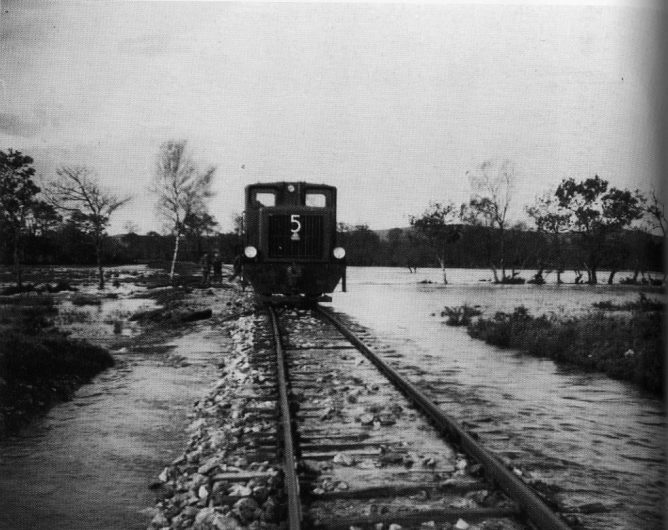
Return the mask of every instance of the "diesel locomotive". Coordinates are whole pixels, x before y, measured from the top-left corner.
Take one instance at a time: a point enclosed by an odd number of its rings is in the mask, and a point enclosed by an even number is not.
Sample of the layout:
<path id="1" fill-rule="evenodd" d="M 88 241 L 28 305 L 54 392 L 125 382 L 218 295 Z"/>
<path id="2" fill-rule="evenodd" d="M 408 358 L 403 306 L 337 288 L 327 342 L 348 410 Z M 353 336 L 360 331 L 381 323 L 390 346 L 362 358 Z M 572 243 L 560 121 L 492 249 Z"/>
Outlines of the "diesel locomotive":
<path id="1" fill-rule="evenodd" d="M 328 185 L 303 182 L 275 182 L 249 185 L 245 189 L 245 206 L 242 229 L 243 251 L 241 258 L 241 273 L 244 281 L 250 283 L 259 299 L 267 301 L 285 301 L 289 302 L 327 300 L 325 293 L 331 293 L 342 279 L 345 287 L 345 250 L 337 245 L 336 214 L 337 201 L 336 188 Z"/>

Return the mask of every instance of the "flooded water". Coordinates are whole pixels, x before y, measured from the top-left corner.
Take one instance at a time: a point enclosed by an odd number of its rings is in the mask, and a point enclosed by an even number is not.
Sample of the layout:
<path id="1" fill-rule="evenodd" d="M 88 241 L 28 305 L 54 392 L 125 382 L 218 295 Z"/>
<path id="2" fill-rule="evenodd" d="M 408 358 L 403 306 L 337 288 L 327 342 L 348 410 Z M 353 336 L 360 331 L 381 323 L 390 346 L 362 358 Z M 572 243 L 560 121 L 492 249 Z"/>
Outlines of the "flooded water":
<path id="1" fill-rule="evenodd" d="M 427 393 L 479 435 L 490 448 L 519 467 L 525 474 L 554 488 L 560 501 L 567 507 L 599 502 L 609 512 L 582 516 L 587 529 L 661 529 L 660 517 L 665 490 L 664 408 L 661 402 L 627 384 L 596 374 L 586 374 L 557 367 L 553 362 L 492 347 L 468 337 L 464 329 L 445 326 L 439 315 L 444 305 L 480 305 L 488 314 L 498 310 L 510 311 L 521 303 L 535 314 L 546 312 L 571 314 L 590 310 L 592 302 L 607 300 L 632 300 L 638 297 L 638 287 L 551 285 L 494 286 L 484 281 L 492 277 L 488 271 L 450 270 L 448 286 L 440 285 L 441 271 L 424 269 L 413 275 L 402 269 L 349 269 L 349 293 L 334 293 L 333 307 L 353 317 L 403 356 L 396 360 Z M 124 348 L 114 352 L 117 364 L 80 389 L 72 401 L 57 406 L 18 435 L 0 441 L 0 529 L 144 529 L 148 520 L 140 511 L 152 505 L 155 497 L 147 487 L 166 464 L 181 452 L 187 439 L 184 429 L 191 406 L 215 378 L 215 357 L 226 348 L 225 340 L 202 324 L 191 334 L 172 343 L 172 349 Z M 76 306 L 64 300 L 60 323 L 69 327 L 73 334 L 111 347 L 117 339 L 137 334 L 136 327 L 118 323 L 128 314 L 150 303 L 144 299 L 105 300 L 101 306 Z"/>
<path id="2" fill-rule="evenodd" d="M 351 316 L 401 355 L 396 364 L 447 411 L 480 435 L 485 445 L 518 467 L 530 480 L 539 481 L 556 492 L 559 501 L 569 508 L 595 503 L 606 512 L 580 516 L 587 529 L 660 529 L 665 493 L 665 409 L 663 403 L 628 384 L 601 375 L 560 368 L 550 361 L 491 346 L 469 337 L 464 328 L 447 327 L 439 315 L 444 306 L 480 305 L 487 315 L 525 305 L 533 315 L 550 312 L 570 314 L 591 310 L 593 302 L 607 300 L 636 300 L 640 288 L 627 286 L 524 285 L 496 286 L 478 280 L 491 278 L 489 271 L 450 270 L 449 285 L 417 283 L 424 280 L 441 281 L 439 270 L 423 270 L 414 275 L 403 269 L 349 268 L 347 293 L 334 293 L 332 307 Z M 647 289 L 648 297 L 660 298 L 658 291 Z"/>
<path id="3" fill-rule="evenodd" d="M 172 342 L 168 348 L 143 344 L 140 352 L 126 347 L 114 353 L 116 364 L 79 389 L 73 400 L 54 407 L 46 416 L 24 429 L 20 434 L 0 441 L 0 529 L 65 529 L 69 530 L 98 528 L 123 530 L 146 528 L 149 519 L 139 512 L 154 504 L 155 499 L 148 486 L 167 463 L 181 453 L 186 442 L 185 426 L 194 401 L 200 398 L 216 376 L 215 358 L 225 347 L 219 334 L 213 334 L 203 324 L 186 337 Z M 95 342 L 108 345 L 118 336 L 128 336 L 136 332 L 135 328 L 114 329 L 113 322 L 128 312 L 147 304 L 146 300 L 119 300 L 106 300 L 102 306 L 75 307 L 65 303 L 64 312 L 74 336 L 84 336 Z"/>

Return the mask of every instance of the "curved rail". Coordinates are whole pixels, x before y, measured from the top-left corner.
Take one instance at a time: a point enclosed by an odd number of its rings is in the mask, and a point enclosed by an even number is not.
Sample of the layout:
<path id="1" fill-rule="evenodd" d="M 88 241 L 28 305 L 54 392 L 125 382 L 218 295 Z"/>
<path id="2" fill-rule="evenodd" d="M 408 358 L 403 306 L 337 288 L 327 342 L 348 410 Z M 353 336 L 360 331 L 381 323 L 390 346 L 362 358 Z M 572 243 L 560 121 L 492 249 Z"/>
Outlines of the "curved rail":
<path id="1" fill-rule="evenodd" d="M 491 453 L 487 450 L 462 428 L 456 420 L 446 414 L 419 390 L 375 354 L 362 342 L 336 317 L 329 311 L 317 305 L 315 311 L 329 321 L 361 352 L 416 405 L 429 416 L 440 430 L 444 431 L 462 446 L 463 450 L 476 459 L 487 470 L 489 474 L 506 493 L 511 498 L 517 502 L 521 510 L 532 523 L 542 530 L 569 530 L 569 526 L 563 521 L 526 485 L 510 471 Z"/>
<path id="2" fill-rule="evenodd" d="M 270 318 L 274 339 L 278 377 L 279 399 L 283 440 L 285 487 L 288 503 L 288 529 L 293 530 L 300 530 L 302 517 L 300 499 L 299 484 L 296 469 L 296 462 L 292 432 L 292 423 L 290 413 L 285 367 L 285 359 L 280 337 L 277 318 L 274 309 L 268 305 L 267 309 Z"/>

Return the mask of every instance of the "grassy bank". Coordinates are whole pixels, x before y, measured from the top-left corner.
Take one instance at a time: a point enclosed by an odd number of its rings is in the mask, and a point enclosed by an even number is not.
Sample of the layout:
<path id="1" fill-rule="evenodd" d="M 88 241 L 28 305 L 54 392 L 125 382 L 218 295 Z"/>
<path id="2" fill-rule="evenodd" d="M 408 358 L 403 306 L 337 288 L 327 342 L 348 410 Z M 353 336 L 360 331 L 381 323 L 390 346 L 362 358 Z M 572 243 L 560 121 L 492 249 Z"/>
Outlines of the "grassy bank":
<path id="1" fill-rule="evenodd" d="M 0 300 L 0 434 L 15 429 L 37 414 L 56 402 L 69 399 L 76 388 L 104 369 L 113 365 L 113 358 L 106 350 L 83 341 L 69 339 L 52 327 L 51 318 L 56 312 L 52 299 L 46 296 L 29 296 Z"/>
<path id="2" fill-rule="evenodd" d="M 582 317 L 566 319 L 549 316 L 532 317 L 524 307 L 520 306 L 511 313 L 498 312 L 491 318 L 480 317 L 466 323 L 468 333 L 473 337 L 500 347 L 520 349 L 530 354 L 603 372 L 614 378 L 630 381 L 657 395 L 664 395 L 664 360 L 663 313 L 659 311 L 636 311 L 626 315 L 611 315 L 598 311 Z"/>

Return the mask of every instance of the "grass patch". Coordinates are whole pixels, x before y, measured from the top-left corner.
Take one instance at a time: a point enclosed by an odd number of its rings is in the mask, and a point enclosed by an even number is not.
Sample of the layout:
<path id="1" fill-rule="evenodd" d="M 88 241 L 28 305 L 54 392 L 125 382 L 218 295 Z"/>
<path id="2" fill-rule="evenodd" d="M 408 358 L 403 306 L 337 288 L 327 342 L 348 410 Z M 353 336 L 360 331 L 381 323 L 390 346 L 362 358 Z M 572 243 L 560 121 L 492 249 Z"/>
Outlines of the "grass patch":
<path id="1" fill-rule="evenodd" d="M 88 379 L 104 369 L 113 365 L 113 357 L 104 349 L 86 342 L 72 340 L 58 333 L 46 334 L 31 336 L 13 332 L 0 339 L 0 373 L 6 381 L 20 380 L 29 384 L 64 376 L 74 376 L 79 378 Z"/>
<path id="2" fill-rule="evenodd" d="M 645 312 L 650 311 L 663 311 L 665 308 L 665 304 L 661 301 L 649 298 L 643 293 L 639 293 L 638 300 L 621 303 L 617 303 L 610 300 L 592 303 L 595 308 L 607 311 L 641 311 Z"/>
<path id="3" fill-rule="evenodd" d="M 72 325 L 72 324 L 89 322 L 93 319 L 91 315 L 87 310 L 67 309 L 61 309 L 58 313 L 58 320 L 60 324 L 65 325 Z"/>
<path id="4" fill-rule="evenodd" d="M 57 312 L 53 300 L 49 297 L 26 297 L 13 302 L 11 305 L 0 305 L 0 337 L 8 332 L 13 331 L 29 335 L 34 335 L 53 325 L 52 318 Z"/>
<path id="5" fill-rule="evenodd" d="M 72 340 L 53 328 L 53 317 L 58 313 L 52 299 L 27 296 L 9 305 L 0 305 L 0 435 L 6 431 L 11 431 L 25 423 L 28 419 L 46 409 L 55 402 L 69 399 L 76 388 L 93 377 L 97 373 L 114 364 L 112 356 L 104 349 L 81 340 Z"/>
<path id="6" fill-rule="evenodd" d="M 511 313 L 498 312 L 491 318 L 480 318 L 468 325 L 468 333 L 473 337 L 500 347 L 520 349 L 531 354 L 604 372 L 614 378 L 630 381 L 655 394 L 664 395 L 664 342 L 662 330 L 662 312 L 636 312 L 629 316 L 609 316 L 599 312 L 586 316 L 564 320 L 551 316 L 532 317 L 524 306 L 519 306 Z"/>

